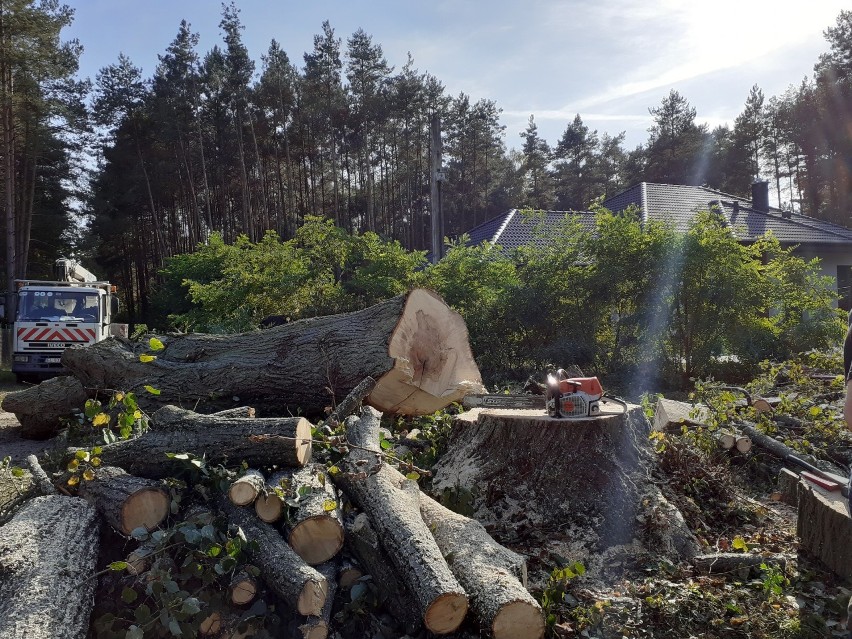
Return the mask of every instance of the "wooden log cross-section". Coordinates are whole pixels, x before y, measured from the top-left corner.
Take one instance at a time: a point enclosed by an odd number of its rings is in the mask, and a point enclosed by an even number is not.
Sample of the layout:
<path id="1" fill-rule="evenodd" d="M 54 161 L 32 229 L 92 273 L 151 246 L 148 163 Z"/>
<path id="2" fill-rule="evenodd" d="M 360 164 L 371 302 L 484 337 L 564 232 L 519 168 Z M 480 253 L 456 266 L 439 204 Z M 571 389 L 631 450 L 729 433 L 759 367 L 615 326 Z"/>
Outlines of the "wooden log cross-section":
<path id="1" fill-rule="evenodd" d="M 166 404 L 189 405 L 204 413 L 231 407 L 235 400 L 253 405 L 260 415 L 323 415 L 326 408 L 340 402 L 368 375 L 377 382 L 365 402 L 384 412 L 410 415 L 429 414 L 473 392 L 484 392 L 481 376 L 472 354 L 464 320 L 433 291 L 418 289 L 356 312 L 300 320 L 267 330 L 233 335 L 190 334 L 161 336 L 165 346 L 154 361 L 143 363 L 138 360 L 146 345 L 112 337 L 84 348 L 72 348 L 63 352 L 62 363 L 87 389 L 131 389 L 147 383 L 161 391 L 159 395 L 140 394 L 139 401 L 147 411 Z M 17 409 L 35 415 L 42 403 L 35 395 L 30 402 L 24 395 L 18 398 Z"/>
<path id="2" fill-rule="evenodd" d="M 130 475 L 121 468 L 110 466 L 103 466 L 96 469 L 94 480 L 83 480 L 80 485 L 79 494 L 96 508 L 113 528 L 127 537 L 137 528 L 142 527 L 149 531 L 155 529 L 168 515 L 170 508 L 170 498 L 168 493 L 161 485 L 154 481 Z"/>
<path id="3" fill-rule="evenodd" d="M 99 532 L 97 511 L 83 499 L 54 495 L 34 498 L 18 511 L 12 520 L 0 528 L 0 637 L 7 639 L 26 637 L 30 639 L 83 639 L 87 636 L 97 580 L 91 578 L 95 572 L 99 545 Z"/>

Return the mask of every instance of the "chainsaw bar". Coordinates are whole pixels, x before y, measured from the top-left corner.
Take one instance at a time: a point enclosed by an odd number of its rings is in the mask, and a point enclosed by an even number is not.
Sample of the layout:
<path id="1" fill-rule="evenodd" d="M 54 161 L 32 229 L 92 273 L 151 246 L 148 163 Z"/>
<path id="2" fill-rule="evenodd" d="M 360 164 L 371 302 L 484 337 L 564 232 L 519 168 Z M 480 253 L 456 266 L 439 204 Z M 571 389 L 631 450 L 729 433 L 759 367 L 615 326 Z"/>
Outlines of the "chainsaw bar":
<path id="1" fill-rule="evenodd" d="M 512 408 L 527 409 L 539 409 L 543 410 L 545 407 L 545 396 L 528 395 L 488 394 L 486 395 L 468 395 L 463 398 L 462 404 L 465 409 L 470 409 L 478 407 L 489 408 L 501 408 L 508 409 Z"/>

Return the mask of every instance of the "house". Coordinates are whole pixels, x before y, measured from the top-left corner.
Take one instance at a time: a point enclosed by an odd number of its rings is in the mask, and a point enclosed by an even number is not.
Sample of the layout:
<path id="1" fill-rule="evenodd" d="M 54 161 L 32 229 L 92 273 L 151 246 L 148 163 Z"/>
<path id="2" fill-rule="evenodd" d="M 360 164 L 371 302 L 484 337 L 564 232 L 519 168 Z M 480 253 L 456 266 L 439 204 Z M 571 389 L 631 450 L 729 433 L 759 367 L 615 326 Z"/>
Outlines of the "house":
<path id="1" fill-rule="evenodd" d="M 841 226 L 793 212 L 769 206 L 768 182 L 753 183 L 751 200 L 723 193 L 706 187 L 649 183 L 642 182 L 602 202 L 604 207 L 617 213 L 635 205 L 642 222 L 653 220 L 670 223 L 677 232 L 685 232 L 699 211 L 717 210 L 741 242 L 751 243 L 770 230 L 784 247 L 794 246 L 796 255 L 806 260 L 820 258 L 822 274 L 835 277 L 841 297 L 839 304 L 845 310 L 852 308 L 852 230 Z M 525 244 L 546 242 L 546 229 L 569 215 L 574 216 L 584 228 L 594 228 L 594 214 L 586 211 L 570 212 L 547 211 L 532 219 L 517 209 L 479 225 L 468 232 L 471 245 L 487 241 L 510 250 Z"/>

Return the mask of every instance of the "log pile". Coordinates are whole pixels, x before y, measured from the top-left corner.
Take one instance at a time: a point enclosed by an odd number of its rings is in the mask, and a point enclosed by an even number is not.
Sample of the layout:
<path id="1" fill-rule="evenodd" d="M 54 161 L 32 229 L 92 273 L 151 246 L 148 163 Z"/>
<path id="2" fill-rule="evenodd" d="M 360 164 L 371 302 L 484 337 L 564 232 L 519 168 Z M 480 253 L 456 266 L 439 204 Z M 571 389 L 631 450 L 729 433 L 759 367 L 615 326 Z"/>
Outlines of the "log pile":
<path id="1" fill-rule="evenodd" d="M 213 610 L 198 610 L 198 631 L 214 637 L 225 631 L 236 632 L 239 613 L 268 591 L 299 618 L 298 630 L 304 638 L 325 639 L 333 627 L 333 595 L 338 588 L 351 588 L 369 578 L 405 633 L 423 629 L 440 636 L 456 632 L 470 612 L 477 622 L 495 639 L 544 637 L 544 620 L 539 605 L 526 589 L 525 559 L 496 543 L 479 523 L 450 511 L 419 491 L 418 485 L 387 463 L 379 445 L 380 412 L 364 406 L 361 416 L 346 419 L 348 453 L 333 476 L 322 466 L 279 451 L 280 470 L 269 471 L 270 465 L 246 469 L 204 507 L 185 511 L 175 527 L 189 541 L 191 529 L 210 536 L 208 529 L 219 517 L 245 541 L 250 563 L 230 575 L 222 599 L 230 603 Z M 18 593 L 40 575 L 27 576 L 35 568 L 1 550 L 22 545 L 39 565 L 48 552 L 65 553 L 81 564 L 69 573 L 80 582 L 90 582 L 90 591 L 71 606 L 59 599 L 61 587 L 55 589 L 56 604 L 45 605 L 39 615 L 25 614 L 10 604 L 3 617 L 13 632 L 36 636 L 85 636 L 92 605 L 94 563 L 98 544 L 98 519 L 102 519 L 116 534 L 143 540 L 126 558 L 127 575 L 109 577 L 123 597 L 140 584 L 160 582 L 164 575 L 178 575 L 183 567 L 164 551 L 156 534 L 170 510 L 169 491 L 161 481 L 128 473 L 130 469 L 142 470 L 147 477 L 162 477 L 156 457 L 110 452 L 131 442 L 174 432 L 190 460 L 209 450 L 209 437 L 193 443 L 176 435 L 203 422 L 214 433 L 224 418 L 238 437 L 243 437 L 244 420 L 276 430 L 282 420 L 204 416 L 172 407 L 156 412 L 150 431 L 130 441 L 103 446 L 102 458 L 124 466 L 98 466 L 94 478 L 80 484 L 81 499 L 57 495 L 31 499 L 0 532 L 0 573 L 15 575 L 13 581 L 0 581 L 4 593 Z M 257 503 L 278 501 L 281 516 L 268 523 Z M 60 616 L 61 632 L 46 612 L 61 606 L 68 616 Z M 352 504 L 344 526 L 342 495 Z M 269 448 L 264 438 L 254 441 L 255 448 Z M 166 467 L 175 460 L 164 456 L 158 463 Z M 44 548 L 61 538 L 64 542 L 56 548 Z M 22 596 L 2 597 L 6 602 Z"/>
<path id="2" fill-rule="evenodd" d="M 428 291 L 417 291 L 371 312 L 278 327 L 262 333 L 279 339 L 239 354 L 250 360 L 259 394 L 252 395 L 240 381 L 225 393 L 240 393 L 241 406 L 204 414 L 157 401 L 147 430 L 98 447 L 97 455 L 86 448 L 68 448 L 63 461 L 35 460 L 9 484 L 2 506 L 9 521 L 0 528 L 0 636 L 79 637 L 100 633 L 139 636 L 141 628 L 158 624 L 175 636 L 249 636 L 267 623 L 290 623 L 297 637 L 325 639 L 335 628 L 335 592 L 356 599 L 369 589 L 403 633 L 453 634 L 467 621 L 497 639 L 541 639 L 545 626 L 542 610 L 527 590 L 525 558 L 499 545 L 478 522 L 443 508 L 387 462 L 379 441 L 380 408 L 392 413 L 428 413 L 481 386 L 462 322 Z M 199 377 L 208 385 L 241 376 L 234 349 L 219 342 L 174 338 L 156 367 L 139 368 L 137 356 L 118 340 L 96 353 L 69 356 L 85 373 L 49 387 L 58 405 L 57 388 L 74 387 L 77 405 L 80 379 L 88 390 L 149 382 L 173 400 L 193 398 L 213 409 L 222 405 L 193 396 L 187 379 Z M 312 424 L 306 418 L 274 416 L 297 401 L 315 409 L 337 404 L 328 423 L 346 423 L 347 433 L 337 450 L 345 456 L 331 470 L 312 461 Z M 12 400 L 25 413 L 38 391 Z M 256 412 L 241 405 L 248 396 L 264 398 Z M 316 385 L 304 367 L 320 370 L 324 380 Z M 122 602 L 132 605 L 133 614 L 115 614 Z M 363 402 L 359 417 L 347 416 Z M 278 359 L 262 361 L 262 350 Z M 183 379 L 176 371 L 192 368 Z"/>

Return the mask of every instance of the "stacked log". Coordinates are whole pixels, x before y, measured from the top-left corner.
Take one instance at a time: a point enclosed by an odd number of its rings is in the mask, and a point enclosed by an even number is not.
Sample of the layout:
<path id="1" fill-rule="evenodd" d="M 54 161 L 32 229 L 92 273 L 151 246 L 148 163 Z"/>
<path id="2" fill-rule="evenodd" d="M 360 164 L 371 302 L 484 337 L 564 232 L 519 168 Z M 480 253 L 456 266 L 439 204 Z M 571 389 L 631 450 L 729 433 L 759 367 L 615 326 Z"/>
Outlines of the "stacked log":
<path id="1" fill-rule="evenodd" d="M 325 604 L 328 591 L 328 584 L 325 577 L 316 570 L 304 563 L 298 555 L 293 551 L 274 527 L 257 519 L 250 511 L 235 506 L 225 499 L 221 499 L 219 506 L 231 523 L 239 527 L 249 541 L 256 542 L 254 549 L 250 551 L 254 562 L 261 571 L 263 579 L 269 587 L 274 592 L 293 609 L 303 616 L 319 616 Z"/>
<path id="2" fill-rule="evenodd" d="M 265 480 L 261 471 L 254 469 L 247 469 L 244 474 L 233 482 L 230 487 L 228 492 L 228 496 L 231 502 L 238 506 L 245 506 L 253 504 L 258 497 L 265 490 Z"/>
<path id="3" fill-rule="evenodd" d="M 132 474 L 151 479 L 159 479 L 178 473 L 183 467 L 180 461 L 168 456 L 177 453 L 189 453 L 199 458 L 204 457 L 210 463 L 238 463 L 244 461 L 251 466 L 282 464 L 302 466 L 311 458 L 311 423 L 301 417 L 274 418 L 232 418 L 204 415 L 167 405 L 152 415 L 152 428 L 137 438 L 119 441 L 102 447 L 101 459 L 104 463 L 121 467 Z"/>
<path id="4" fill-rule="evenodd" d="M 123 535 L 128 536 L 139 527 L 149 531 L 154 530 L 168 515 L 170 508 L 170 498 L 168 492 L 157 482 L 134 476 L 117 467 L 106 466 L 98 469 L 93 480 L 83 482 L 80 486 L 79 495 L 95 507 L 112 527 Z"/>
<path id="5" fill-rule="evenodd" d="M 288 492 L 296 498 L 295 505 L 290 508 L 284 528 L 289 543 L 300 557 L 310 565 L 320 565 L 335 557 L 343 546 L 344 538 L 342 515 L 334 485 L 328 477 L 324 466 L 315 464 L 296 470 L 290 469 L 282 471 L 273 476 L 272 480 L 280 483 L 284 480 L 290 487 Z"/>
<path id="6" fill-rule="evenodd" d="M 539 639 L 544 636 L 545 628 L 543 615 L 539 605 L 526 589 L 527 572 L 524 558 L 495 542 L 480 523 L 450 510 L 429 497 L 420 493 L 415 482 L 407 479 L 393 467 L 383 464 L 375 475 L 383 474 L 392 486 L 396 486 L 410 497 L 415 495 L 422 519 L 435 541 L 450 571 L 458 580 L 470 600 L 471 607 L 480 623 L 497 639 Z M 360 420 L 347 420 L 347 440 L 356 447 L 349 455 L 351 459 L 363 459 L 371 453 L 365 451 L 378 451 L 378 414 L 370 408 L 364 408 Z M 370 540 L 370 527 L 363 515 L 358 515 L 348 526 L 352 533 Z M 362 541 L 354 546 L 360 557 L 369 553 Z M 386 535 L 381 535 L 381 546 L 387 546 Z M 343 486 L 349 486 L 353 480 L 343 478 Z M 371 545 L 379 545 L 376 538 Z M 390 559 L 394 563 L 394 556 L 391 552 Z M 423 618 L 428 628 L 428 618 Z"/>
<path id="7" fill-rule="evenodd" d="M 414 598 L 418 610 L 427 629 L 436 634 L 449 634 L 457 630 L 467 613 L 468 597 L 450 570 L 429 530 L 420 516 L 419 490 L 413 482 L 397 485 L 387 465 L 382 464 L 378 434 L 380 414 L 369 407 L 364 407 L 361 419 L 351 418 L 346 420 L 348 441 L 353 446 L 348 455 L 348 465 L 353 474 L 341 473 L 335 478 L 354 505 L 368 514 L 371 524 L 381 538 L 384 549 Z M 362 468 L 369 469 L 366 477 L 361 476 Z"/>

